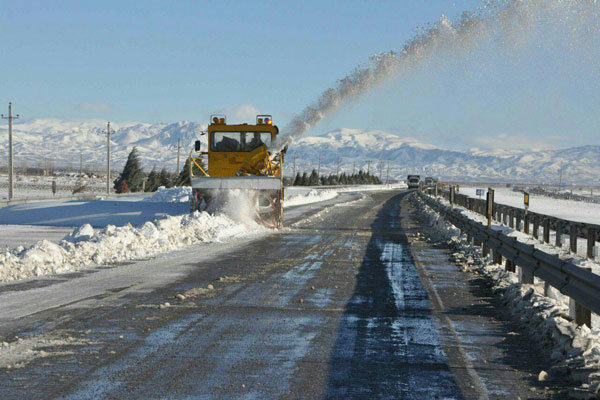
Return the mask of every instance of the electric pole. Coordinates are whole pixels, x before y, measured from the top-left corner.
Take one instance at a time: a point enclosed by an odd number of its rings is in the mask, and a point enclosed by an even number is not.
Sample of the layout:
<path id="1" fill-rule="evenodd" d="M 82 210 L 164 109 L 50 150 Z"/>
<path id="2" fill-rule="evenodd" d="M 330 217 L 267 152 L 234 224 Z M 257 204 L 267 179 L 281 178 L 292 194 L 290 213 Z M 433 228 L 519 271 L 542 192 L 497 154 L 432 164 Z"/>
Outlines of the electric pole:
<path id="1" fill-rule="evenodd" d="M 106 193 L 110 195 L 110 179 L 111 181 L 110 172 L 110 122 L 108 122 L 107 125 L 107 130 L 106 134 L 107 138 L 107 174 L 106 189 Z"/>
<path id="2" fill-rule="evenodd" d="M 367 171 L 367 175 L 371 174 L 370 173 L 370 167 L 371 161 L 369 161 L 371 160 L 367 161 L 368 167 Z"/>
<path id="3" fill-rule="evenodd" d="M 379 167 L 379 179 L 381 182 L 382 176 L 382 166 L 383 160 L 380 160 Z"/>
<path id="4" fill-rule="evenodd" d="M 561 190 L 562 184 L 563 165 L 563 161 L 561 161 L 560 173 L 559 180 L 559 191 Z"/>
<path id="5" fill-rule="evenodd" d="M 83 155 L 81 152 L 80 157 L 79 175 L 80 179 L 82 176 L 83 167 L 82 169 L 83 163 Z"/>
<path id="6" fill-rule="evenodd" d="M 180 139 L 178 139 L 177 150 L 177 173 L 181 172 L 180 171 L 180 150 L 181 148 Z"/>
<path id="7" fill-rule="evenodd" d="M 386 181 L 386 186 L 389 182 L 389 172 L 390 168 L 389 161 L 388 159 L 387 166 Z"/>
<path id="8" fill-rule="evenodd" d="M 353 175 L 355 175 L 356 165 L 356 161 L 354 161 L 353 168 Z"/>
<path id="9" fill-rule="evenodd" d="M 339 179 L 340 162 L 340 158 L 338 158 L 337 163 L 337 170 L 336 175 Z"/>
<path id="10" fill-rule="evenodd" d="M 12 116 L 12 105 L 9 101 L 8 112 L 8 116 L 1 115 L 1 118 L 8 120 L 8 124 L 9 128 L 8 127 L 9 141 L 9 149 L 8 172 L 9 176 L 8 197 L 9 200 L 12 200 L 13 196 L 14 181 L 13 172 L 14 172 L 13 165 L 13 150 L 12 127 L 12 123 L 13 119 L 18 119 L 20 115 Z"/>
<path id="11" fill-rule="evenodd" d="M 318 169 L 317 174 L 320 178 L 320 173 L 321 159 L 321 155 L 319 152 L 318 159 Z"/>

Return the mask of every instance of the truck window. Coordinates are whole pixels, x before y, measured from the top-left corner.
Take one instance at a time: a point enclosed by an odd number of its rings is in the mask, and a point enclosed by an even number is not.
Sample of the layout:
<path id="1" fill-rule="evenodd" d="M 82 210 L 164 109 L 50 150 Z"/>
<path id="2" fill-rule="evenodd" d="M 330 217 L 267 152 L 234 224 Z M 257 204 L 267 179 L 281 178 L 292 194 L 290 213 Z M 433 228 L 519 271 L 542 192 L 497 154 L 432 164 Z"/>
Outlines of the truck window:
<path id="1" fill-rule="evenodd" d="M 249 152 L 254 150 L 262 145 L 270 146 L 271 142 L 271 132 L 213 132 L 213 137 L 211 145 L 211 151 L 220 152 Z"/>

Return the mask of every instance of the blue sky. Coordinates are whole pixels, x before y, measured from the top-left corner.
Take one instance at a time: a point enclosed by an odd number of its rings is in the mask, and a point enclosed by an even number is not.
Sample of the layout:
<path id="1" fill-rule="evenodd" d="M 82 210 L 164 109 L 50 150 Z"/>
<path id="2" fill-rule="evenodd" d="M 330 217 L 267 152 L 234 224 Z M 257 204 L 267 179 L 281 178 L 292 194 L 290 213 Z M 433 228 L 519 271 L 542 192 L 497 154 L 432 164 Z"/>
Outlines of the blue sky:
<path id="1" fill-rule="evenodd" d="M 301 2 L 95 1 L 27 1 L 10 3 L 0 8 L 0 37 L 4 38 L 0 60 L 0 105 L 12 101 L 24 118 L 55 117 L 69 119 L 96 118 L 118 121 L 174 122 L 179 120 L 204 121 L 212 111 L 226 111 L 241 118 L 256 111 L 272 113 L 281 125 L 372 54 L 399 48 L 414 35 L 416 27 L 439 20 L 441 13 L 453 18 L 480 5 L 479 0 L 419 1 L 305 1 Z M 507 137 L 514 139 L 509 147 L 552 146 L 593 143 L 600 124 L 594 105 L 599 99 L 595 58 L 586 62 L 589 68 L 581 67 L 579 54 L 564 58 L 561 48 L 538 52 L 533 59 L 516 57 L 508 63 L 502 53 L 489 47 L 481 50 L 481 57 L 452 60 L 451 66 L 429 65 L 402 80 L 393 81 L 360 100 L 344 107 L 310 132 L 315 135 L 337 127 L 386 129 L 448 147 L 506 147 Z"/>

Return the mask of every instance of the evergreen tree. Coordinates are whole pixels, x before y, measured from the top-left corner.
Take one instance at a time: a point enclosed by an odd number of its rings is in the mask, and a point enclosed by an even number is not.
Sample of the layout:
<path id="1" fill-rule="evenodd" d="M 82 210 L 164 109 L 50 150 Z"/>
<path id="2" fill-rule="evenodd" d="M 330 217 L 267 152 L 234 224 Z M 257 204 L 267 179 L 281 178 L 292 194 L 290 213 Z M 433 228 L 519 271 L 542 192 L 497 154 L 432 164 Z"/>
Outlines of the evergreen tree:
<path id="1" fill-rule="evenodd" d="M 309 186 L 309 180 L 308 176 L 306 172 L 304 172 L 302 176 L 301 183 L 302 186 Z"/>
<path id="2" fill-rule="evenodd" d="M 317 186 L 320 184 L 319 177 L 319 176 L 316 170 L 313 169 L 309 178 L 309 186 Z"/>
<path id="3" fill-rule="evenodd" d="M 138 152 L 135 146 L 130 153 L 124 168 L 119 177 L 114 182 L 115 190 L 119 191 L 123 181 L 125 181 L 129 190 L 133 192 L 141 191 L 143 187 L 143 183 L 145 176 L 145 174 L 141 166 L 141 163 Z"/>
<path id="4" fill-rule="evenodd" d="M 165 169 L 167 168 L 163 166 L 163 167 L 160 172 L 158 178 L 160 186 L 163 186 L 167 188 L 172 187 L 172 175 Z"/>
<path id="5" fill-rule="evenodd" d="M 156 191 L 159 185 L 159 175 L 157 171 L 156 172 L 156 167 L 153 167 L 152 171 L 148 174 L 146 185 L 145 187 L 147 192 L 152 192 Z"/>
<path id="6" fill-rule="evenodd" d="M 320 185 L 326 185 L 328 184 L 327 179 L 325 176 L 321 176 L 319 180 L 320 180 Z"/>
<path id="7" fill-rule="evenodd" d="M 298 172 L 293 182 L 293 186 L 300 186 L 302 183 L 302 178 L 299 172 Z"/>

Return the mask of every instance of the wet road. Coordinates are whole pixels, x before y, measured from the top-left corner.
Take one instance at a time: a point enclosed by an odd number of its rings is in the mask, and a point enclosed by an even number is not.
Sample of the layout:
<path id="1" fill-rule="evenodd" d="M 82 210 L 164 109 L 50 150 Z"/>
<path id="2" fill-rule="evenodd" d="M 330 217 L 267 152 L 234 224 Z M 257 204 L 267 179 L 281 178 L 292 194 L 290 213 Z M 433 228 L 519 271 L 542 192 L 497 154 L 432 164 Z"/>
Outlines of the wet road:
<path id="1" fill-rule="evenodd" d="M 405 193 L 380 192 L 350 203 L 329 207 L 303 222 L 299 217 L 307 208 L 288 213 L 297 221 L 290 229 L 238 244 L 199 246 L 155 260 L 65 278 L 60 282 L 0 288 L 0 313 L 0 336 L 6 341 L 21 336 L 19 355 L 0 348 L 0 398 L 53 398 L 76 399 L 99 398 L 254 398 L 394 398 L 417 399 L 448 398 L 560 398 L 562 387 L 542 387 L 536 382 L 537 372 L 550 366 L 549 359 L 521 327 L 511 320 L 500 301 L 489 294 L 485 283 L 449 264 L 445 248 L 415 239 L 414 232 L 428 232 Z M 71 289 L 72 302 L 64 299 Z"/>

